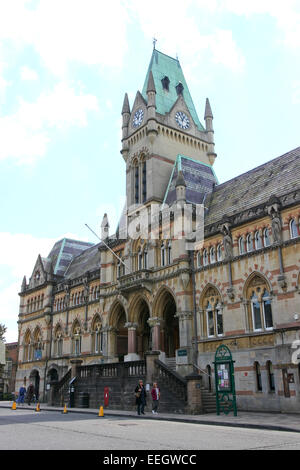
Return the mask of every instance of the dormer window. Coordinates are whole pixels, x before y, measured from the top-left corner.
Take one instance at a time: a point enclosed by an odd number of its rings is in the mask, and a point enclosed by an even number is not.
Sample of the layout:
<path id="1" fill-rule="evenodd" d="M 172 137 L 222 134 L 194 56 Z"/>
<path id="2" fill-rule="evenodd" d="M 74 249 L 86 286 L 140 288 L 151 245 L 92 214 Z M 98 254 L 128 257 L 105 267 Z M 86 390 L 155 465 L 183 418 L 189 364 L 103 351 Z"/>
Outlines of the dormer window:
<path id="1" fill-rule="evenodd" d="M 162 84 L 164 90 L 169 91 L 169 87 L 170 81 L 168 77 L 166 76 L 161 80 Z"/>
<path id="2" fill-rule="evenodd" d="M 184 88 L 181 82 L 180 81 L 176 87 L 177 95 L 179 95 L 177 96 L 182 95 Z"/>

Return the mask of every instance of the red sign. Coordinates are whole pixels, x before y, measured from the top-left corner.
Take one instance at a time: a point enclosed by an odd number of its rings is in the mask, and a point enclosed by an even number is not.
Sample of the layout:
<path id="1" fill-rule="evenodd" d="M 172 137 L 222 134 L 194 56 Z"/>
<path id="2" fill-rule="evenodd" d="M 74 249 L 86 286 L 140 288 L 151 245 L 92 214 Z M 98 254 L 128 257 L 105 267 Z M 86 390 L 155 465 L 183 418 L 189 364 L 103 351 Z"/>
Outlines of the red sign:
<path id="1" fill-rule="evenodd" d="M 109 403 L 109 387 L 104 387 L 104 406 L 107 407 Z"/>

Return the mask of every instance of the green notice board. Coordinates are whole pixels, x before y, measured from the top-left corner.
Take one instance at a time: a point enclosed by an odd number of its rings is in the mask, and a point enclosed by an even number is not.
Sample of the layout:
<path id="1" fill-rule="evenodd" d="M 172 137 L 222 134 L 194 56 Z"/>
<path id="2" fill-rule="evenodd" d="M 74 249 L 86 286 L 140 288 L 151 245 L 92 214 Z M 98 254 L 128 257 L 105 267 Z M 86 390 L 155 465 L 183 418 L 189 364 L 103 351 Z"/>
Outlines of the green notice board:
<path id="1" fill-rule="evenodd" d="M 221 412 L 228 414 L 233 410 L 234 416 L 237 416 L 236 397 L 235 385 L 234 370 L 234 363 L 230 349 L 224 345 L 220 345 L 216 351 L 214 364 L 215 370 L 216 398 L 217 415 L 220 415 Z"/>

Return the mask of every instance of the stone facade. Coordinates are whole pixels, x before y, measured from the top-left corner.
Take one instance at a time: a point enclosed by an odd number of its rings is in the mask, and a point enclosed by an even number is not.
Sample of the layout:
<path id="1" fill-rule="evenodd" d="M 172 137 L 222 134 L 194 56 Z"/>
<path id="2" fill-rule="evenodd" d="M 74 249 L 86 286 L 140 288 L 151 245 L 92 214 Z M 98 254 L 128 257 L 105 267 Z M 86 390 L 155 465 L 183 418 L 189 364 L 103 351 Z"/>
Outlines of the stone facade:
<path id="1" fill-rule="evenodd" d="M 300 206 L 300 147 L 228 182 L 218 185 L 211 166 L 216 158 L 211 107 L 207 99 L 205 110 L 205 128 L 199 123 L 178 61 L 154 50 L 142 94 L 138 91 L 131 111 L 126 94 L 122 110 L 122 155 L 126 162 L 126 176 L 127 207 L 122 215 L 116 235 L 109 237 L 106 215 L 102 224 L 102 242 L 94 246 L 79 246 L 77 241 L 61 240 L 45 260 L 39 256 L 29 283 L 24 279 L 20 295 L 19 332 L 19 360 L 16 389 L 26 380 L 34 382 L 41 397 L 46 398 L 50 382 L 62 379 L 71 367 L 71 360 L 81 359 L 83 366 L 142 360 L 148 351 L 158 351 L 160 360 L 167 365 L 174 359 L 177 373 L 188 378 L 195 409 L 202 406 L 193 372 L 200 374 L 207 389 L 214 389 L 214 353 L 222 342 L 231 348 L 235 365 L 238 409 L 298 412 L 300 408 L 300 373 L 297 356 L 300 325 L 300 233 L 299 228 Z M 199 200 L 192 200 L 201 185 L 201 201 L 205 207 L 204 241 L 187 250 L 186 240 L 190 231 L 174 237 L 176 218 L 172 207 L 168 229 L 161 205 L 168 198 L 174 181 L 177 207 L 187 203 L 194 209 Z M 158 218 L 151 220 L 151 233 L 156 231 L 157 237 L 146 237 L 142 229 L 154 206 Z M 185 84 L 172 103 L 168 101 L 178 84 Z M 195 210 L 191 217 L 192 228 L 196 225 Z M 178 155 L 185 156 L 178 167 Z M 126 225 L 129 235 L 122 231 Z M 67 264 L 61 261 L 69 256 Z"/>

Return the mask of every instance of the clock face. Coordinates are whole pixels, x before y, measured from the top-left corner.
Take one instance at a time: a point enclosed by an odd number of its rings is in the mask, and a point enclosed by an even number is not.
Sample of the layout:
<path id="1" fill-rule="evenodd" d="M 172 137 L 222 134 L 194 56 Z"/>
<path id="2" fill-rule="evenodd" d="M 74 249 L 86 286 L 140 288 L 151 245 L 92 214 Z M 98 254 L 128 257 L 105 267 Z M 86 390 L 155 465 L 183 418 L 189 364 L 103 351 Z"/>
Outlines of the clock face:
<path id="1" fill-rule="evenodd" d="M 180 127 L 183 129 L 187 129 L 190 127 L 190 123 L 189 119 L 187 115 L 181 111 L 178 111 L 175 115 L 175 119 L 179 127 Z"/>
<path id="2" fill-rule="evenodd" d="M 133 122 L 132 123 L 135 128 L 140 126 L 142 122 L 143 121 L 144 113 L 143 109 L 138 109 L 135 113 L 133 118 Z"/>

